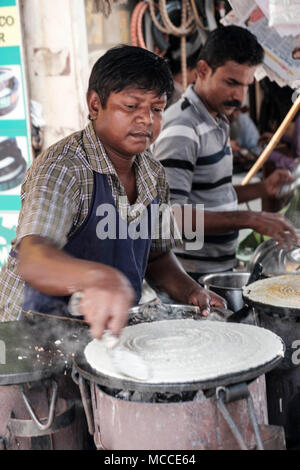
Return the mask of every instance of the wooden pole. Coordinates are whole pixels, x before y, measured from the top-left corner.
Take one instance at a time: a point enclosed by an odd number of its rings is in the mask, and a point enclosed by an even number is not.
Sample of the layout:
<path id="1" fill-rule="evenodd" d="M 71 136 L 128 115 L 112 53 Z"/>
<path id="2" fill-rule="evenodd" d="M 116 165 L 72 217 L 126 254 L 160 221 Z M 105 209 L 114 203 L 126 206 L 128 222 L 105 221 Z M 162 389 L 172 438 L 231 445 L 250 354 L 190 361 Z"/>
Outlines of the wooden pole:
<path id="1" fill-rule="evenodd" d="M 288 126 L 300 108 L 300 94 L 297 99 L 289 111 L 281 124 L 274 135 L 255 163 L 249 171 L 243 180 L 241 184 L 243 186 L 249 183 L 249 182 L 253 177 L 259 170 L 267 160 L 270 154 L 278 144 L 280 141 Z"/>

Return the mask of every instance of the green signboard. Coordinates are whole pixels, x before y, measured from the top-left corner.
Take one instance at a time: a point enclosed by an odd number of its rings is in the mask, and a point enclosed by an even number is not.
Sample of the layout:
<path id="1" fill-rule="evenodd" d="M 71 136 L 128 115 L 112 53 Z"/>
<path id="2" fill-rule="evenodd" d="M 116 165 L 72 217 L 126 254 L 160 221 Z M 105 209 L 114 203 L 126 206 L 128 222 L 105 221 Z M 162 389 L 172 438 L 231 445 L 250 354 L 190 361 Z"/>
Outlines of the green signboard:
<path id="1" fill-rule="evenodd" d="M 0 266 L 6 262 L 12 240 L 15 236 L 19 212 L 21 204 L 20 195 L 21 183 L 27 169 L 31 162 L 31 144 L 28 105 L 25 80 L 24 66 L 22 52 L 22 40 L 18 0 L 0 0 Z"/>

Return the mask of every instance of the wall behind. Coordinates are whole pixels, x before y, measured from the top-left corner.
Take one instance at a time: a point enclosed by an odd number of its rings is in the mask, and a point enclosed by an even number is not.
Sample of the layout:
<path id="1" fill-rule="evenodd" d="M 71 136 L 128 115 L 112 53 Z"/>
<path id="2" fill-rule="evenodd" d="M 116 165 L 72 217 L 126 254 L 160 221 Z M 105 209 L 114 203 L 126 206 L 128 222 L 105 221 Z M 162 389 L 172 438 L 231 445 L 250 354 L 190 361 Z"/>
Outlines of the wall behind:
<path id="1" fill-rule="evenodd" d="M 89 69 L 87 37 L 85 15 L 85 0 L 21 0 L 21 15 L 26 59 L 29 93 L 30 98 L 42 104 L 43 108 L 43 116 L 46 121 L 44 149 L 67 135 L 84 127 L 87 122 L 87 110 L 85 102 L 85 95 L 88 83 Z"/>
<path id="2" fill-rule="evenodd" d="M 99 57 L 105 53 L 108 49 L 121 43 L 126 43 L 130 44 L 130 15 L 135 3 L 135 0 L 118 0 L 118 3 L 113 3 L 111 0 L 112 8 L 110 15 L 106 17 L 95 8 L 95 0 L 85 0 L 86 21 L 88 42 L 89 58 L 90 69 Z"/>

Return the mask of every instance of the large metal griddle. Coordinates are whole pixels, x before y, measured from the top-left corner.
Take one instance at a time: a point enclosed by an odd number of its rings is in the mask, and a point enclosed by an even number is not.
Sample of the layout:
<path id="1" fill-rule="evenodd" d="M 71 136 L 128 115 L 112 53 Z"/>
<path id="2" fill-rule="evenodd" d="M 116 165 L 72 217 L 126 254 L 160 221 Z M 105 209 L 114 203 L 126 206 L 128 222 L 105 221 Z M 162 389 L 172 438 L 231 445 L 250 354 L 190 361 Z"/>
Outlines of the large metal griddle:
<path id="1" fill-rule="evenodd" d="M 247 293 L 243 292 L 243 296 L 245 303 L 249 308 L 253 308 L 258 314 L 265 314 L 271 316 L 282 318 L 293 318 L 297 320 L 295 321 L 300 321 L 300 308 L 281 307 L 279 306 L 273 305 L 270 303 L 261 302 L 253 300 L 248 297 Z M 295 276 L 300 276 L 300 274 L 292 274 Z M 251 286 L 249 286 L 249 293 L 251 289 Z M 277 275 L 273 278 L 276 279 Z"/>
<path id="2" fill-rule="evenodd" d="M 300 308 L 280 307 L 272 304 L 253 300 L 248 297 L 246 290 L 249 285 L 249 291 L 250 293 L 252 283 L 258 281 L 262 280 L 262 281 L 268 277 L 263 274 L 263 267 L 258 261 L 254 266 L 250 278 L 243 291 L 242 297 L 244 301 L 243 307 L 232 315 L 227 318 L 227 322 L 239 322 L 248 316 L 251 311 L 255 311 L 259 315 L 264 314 L 269 316 L 278 318 L 285 319 L 289 318 L 296 322 L 300 321 Z M 299 276 L 300 274 L 291 273 L 291 275 Z M 276 279 L 277 276 L 268 276 L 273 277 Z"/>
<path id="3" fill-rule="evenodd" d="M 248 316 L 250 312 L 254 310 L 257 315 L 265 315 L 276 318 L 285 319 L 290 319 L 296 322 L 300 322 L 300 309 L 294 308 L 281 307 L 270 304 L 265 303 L 252 300 L 247 295 L 243 294 L 244 306 L 239 310 L 232 315 L 226 320 L 229 322 L 238 322 L 242 320 Z"/>
<path id="4" fill-rule="evenodd" d="M 244 300 L 248 307 L 254 309 L 257 314 L 265 314 L 269 316 L 283 318 L 292 318 L 297 321 L 300 321 L 300 309 L 275 306 L 274 305 L 251 300 L 245 295 L 243 295 Z"/>
<path id="5" fill-rule="evenodd" d="M 0 385 L 13 385 L 47 379 L 57 375 L 61 375 L 73 367 L 74 374 L 78 374 L 87 380 L 112 389 L 128 390 L 146 392 L 180 392 L 215 388 L 219 386 L 251 381 L 274 368 L 280 363 L 283 357 L 279 356 L 261 366 L 237 374 L 225 375 L 212 380 L 181 383 L 145 383 L 141 381 L 135 381 L 125 377 L 121 379 L 102 374 L 92 369 L 86 360 L 84 353 L 85 346 L 91 341 L 88 325 L 82 321 L 71 320 L 67 318 L 48 316 L 32 312 L 24 320 L 13 322 L 0 323 L 0 340 L 4 341 L 6 346 L 6 364 L 0 364 Z M 64 339 L 58 347 L 64 356 L 56 354 L 57 347 L 53 343 L 58 339 Z M 42 347 L 46 350 L 41 352 L 34 349 L 35 346 Z M 74 334 L 77 339 L 72 341 Z M 37 360 L 37 353 L 41 357 Z M 17 358 L 27 356 L 21 360 Z"/>
<path id="6" fill-rule="evenodd" d="M 72 353 L 75 354 L 77 348 L 81 348 L 90 340 L 87 326 L 81 322 L 73 322 L 61 321 L 57 325 L 57 318 L 48 318 L 39 315 L 29 316 L 23 320 L 0 323 L 0 339 L 3 343 L 5 347 L 5 364 L 0 364 L 0 386 L 5 385 L 16 385 L 48 379 L 55 376 L 64 374 L 66 370 L 71 369 L 73 360 Z M 59 339 L 64 339 L 59 346 L 55 346 L 55 341 Z M 39 349 L 43 348 L 45 351 L 39 351 L 35 349 L 35 345 Z M 65 344 L 69 345 L 66 350 Z"/>
<path id="7" fill-rule="evenodd" d="M 133 380 L 129 378 L 124 377 L 124 379 L 116 378 L 94 370 L 86 360 L 83 350 L 78 350 L 75 355 L 74 360 L 74 365 L 73 369 L 74 373 L 79 375 L 90 382 L 113 389 L 128 390 L 132 391 L 169 393 L 199 390 L 203 389 L 207 390 L 222 386 L 244 382 L 250 382 L 261 375 L 266 373 L 278 365 L 282 361 L 282 356 L 278 356 L 271 361 L 255 368 L 245 370 L 235 374 L 230 374 L 222 376 L 204 381 L 194 381 L 175 383 L 177 382 L 167 383 L 152 383 Z M 209 321 L 204 319 L 198 321 Z"/>

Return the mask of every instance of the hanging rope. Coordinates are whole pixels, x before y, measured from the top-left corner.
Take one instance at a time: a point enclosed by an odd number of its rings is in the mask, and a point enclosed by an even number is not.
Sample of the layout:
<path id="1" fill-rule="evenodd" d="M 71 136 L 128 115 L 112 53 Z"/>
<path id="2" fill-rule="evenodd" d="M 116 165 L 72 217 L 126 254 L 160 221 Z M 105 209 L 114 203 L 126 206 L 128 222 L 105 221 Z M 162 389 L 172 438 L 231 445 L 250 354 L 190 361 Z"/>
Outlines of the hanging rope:
<path id="1" fill-rule="evenodd" d="M 187 86 L 187 68 L 186 45 L 186 37 L 196 31 L 196 26 L 194 18 L 189 1 L 190 0 L 182 0 L 181 17 L 181 23 L 179 27 L 173 24 L 169 17 L 166 4 L 168 0 L 159 0 L 159 11 L 162 19 L 163 25 L 160 24 L 156 17 L 155 8 L 155 4 L 154 0 L 149 0 L 150 8 L 150 12 L 152 20 L 157 28 L 162 32 L 166 34 L 170 34 L 181 38 L 181 43 L 180 47 L 181 53 L 181 61 L 182 83 L 182 87 L 184 91 Z"/>
<path id="2" fill-rule="evenodd" d="M 182 0 L 182 4 L 181 13 L 182 11 L 181 20 L 181 24 L 178 28 L 172 23 L 169 17 L 166 5 L 167 0 L 159 0 L 159 8 L 160 12 L 163 22 L 169 33 L 179 37 L 186 36 L 190 34 L 195 31 L 194 17 L 191 14 L 190 6 L 188 0 Z"/>
<path id="3" fill-rule="evenodd" d="M 203 21 L 200 17 L 198 11 L 195 1 L 196 0 L 190 0 L 194 15 L 195 19 L 196 22 L 201 29 L 205 30 L 209 30 L 209 26 L 204 26 Z"/>
<path id="4" fill-rule="evenodd" d="M 144 39 L 143 30 L 143 19 L 146 12 L 149 7 L 149 3 L 146 1 L 142 1 L 136 4 L 131 17 L 130 27 L 131 45 L 138 46 L 147 49 L 147 46 Z M 167 50 L 161 50 L 160 51 L 158 47 L 154 47 L 154 51 L 157 55 L 164 56 Z M 167 41 L 167 36 L 166 39 Z"/>
<path id="5" fill-rule="evenodd" d="M 187 37 L 195 32 L 197 28 L 192 8 L 189 0 L 182 0 L 181 5 L 181 24 L 177 26 L 173 24 L 169 16 L 167 6 L 167 0 L 159 0 L 158 4 L 153 0 L 144 1 L 138 2 L 133 11 L 131 19 L 130 30 L 131 41 L 132 45 L 147 48 L 143 34 L 143 18 L 148 8 L 149 8 L 152 21 L 158 30 L 165 35 L 172 35 L 180 38 L 181 65 L 182 79 L 182 87 L 184 91 L 187 86 L 187 65 L 186 42 Z M 165 51 L 160 51 L 156 47 L 155 52 L 162 56 L 167 52 Z M 157 20 L 157 12 L 159 12 L 161 18 L 162 24 Z"/>
<path id="6" fill-rule="evenodd" d="M 148 7 L 148 3 L 146 1 L 142 1 L 137 4 L 134 9 L 131 17 L 130 32 L 131 40 L 131 44 L 134 46 L 138 46 L 146 49 L 146 46 L 142 32 L 142 24 L 143 16 Z"/>

